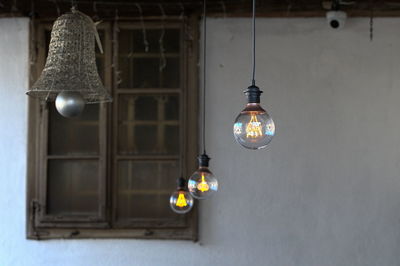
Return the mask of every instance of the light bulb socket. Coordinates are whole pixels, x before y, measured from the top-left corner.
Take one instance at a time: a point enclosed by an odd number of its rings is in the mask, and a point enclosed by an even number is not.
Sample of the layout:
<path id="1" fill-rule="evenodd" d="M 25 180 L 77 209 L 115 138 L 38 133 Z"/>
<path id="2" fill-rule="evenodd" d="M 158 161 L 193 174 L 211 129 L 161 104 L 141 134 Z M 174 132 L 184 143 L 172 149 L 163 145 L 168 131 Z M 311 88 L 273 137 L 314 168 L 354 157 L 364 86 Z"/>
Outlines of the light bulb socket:
<path id="1" fill-rule="evenodd" d="M 199 156 L 198 157 L 198 162 L 200 167 L 208 167 L 209 165 L 209 163 L 210 157 L 206 154 L 205 153 Z"/>
<path id="2" fill-rule="evenodd" d="M 248 99 L 248 103 L 260 103 L 260 95 L 264 92 L 260 90 L 259 87 L 255 86 L 256 85 L 252 85 L 248 87 L 244 92 Z"/>
<path id="3" fill-rule="evenodd" d="M 186 186 L 186 179 L 182 177 L 181 177 L 177 179 L 177 189 L 180 190 L 185 190 Z"/>

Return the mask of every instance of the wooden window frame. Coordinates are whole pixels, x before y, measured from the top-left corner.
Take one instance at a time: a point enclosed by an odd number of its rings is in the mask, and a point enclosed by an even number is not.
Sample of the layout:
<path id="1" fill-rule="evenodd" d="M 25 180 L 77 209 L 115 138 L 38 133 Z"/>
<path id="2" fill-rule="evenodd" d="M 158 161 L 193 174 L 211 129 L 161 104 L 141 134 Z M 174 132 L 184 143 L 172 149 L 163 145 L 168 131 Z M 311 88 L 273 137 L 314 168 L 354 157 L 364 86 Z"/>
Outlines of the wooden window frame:
<path id="1" fill-rule="evenodd" d="M 114 238 L 171 239 L 191 240 L 198 241 L 198 210 L 196 205 L 191 212 L 185 216 L 185 226 L 154 221 L 154 223 L 135 221 L 124 224 L 116 223 L 115 215 L 117 190 L 116 148 L 117 144 L 116 129 L 118 103 L 106 104 L 100 104 L 100 115 L 104 119 L 99 119 L 100 137 L 99 157 L 99 175 L 104 186 L 100 186 L 100 217 L 83 217 L 79 219 L 46 215 L 46 187 L 47 159 L 50 157 L 47 153 L 48 111 L 46 105 L 42 104 L 37 100 L 29 97 L 28 108 L 28 156 L 27 179 L 27 205 L 26 234 L 27 238 L 36 240 L 47 239 Z M 198 16 L 192 16 L 184 19 L 172 18 L 167 19 L 164 25 L 173 25 L 181 27 L 181 42 L 183 46 L 181 50 L 181 75 L 180 108 L 183 115 L 180 119 L 185 121 L 183 136 L 183 173 L 188 177 L 197 167 L 195 158 L 198 152 L 198 52 Z M 116 41 L 119 28 L 140 28 L 140 21 L 134 20 L 117 21 L 107 21 L 101 24 L 99 28 L 105 31 L 105 44 L 104 84 L 106 88 L 112 88 L 114 100 L 117 100 L 117 66 L 112 68 L 118 61 L 118 44 L 112 47 L 111 43 Z M 45 52 L 44 31 L 52 28 L 49 20 L 36 21 L 34 27 L 38 31 L 30 33 L 35 37 L 31 43 L 31 53 L 37 52 L 36 62 L 31 67 L 31 85 L 40 74 L 46 59 Z M 152 26 L 161 25 L 161 18 L 148 18 L 145 23 Z M 92 159 L 92 156 L 76 156 L 80 159 Z M 168 89 L 162 88 L 159 92 L 168 93 Z M 71 159 L 62 156 L 50 156 L 64 159 Z"/>

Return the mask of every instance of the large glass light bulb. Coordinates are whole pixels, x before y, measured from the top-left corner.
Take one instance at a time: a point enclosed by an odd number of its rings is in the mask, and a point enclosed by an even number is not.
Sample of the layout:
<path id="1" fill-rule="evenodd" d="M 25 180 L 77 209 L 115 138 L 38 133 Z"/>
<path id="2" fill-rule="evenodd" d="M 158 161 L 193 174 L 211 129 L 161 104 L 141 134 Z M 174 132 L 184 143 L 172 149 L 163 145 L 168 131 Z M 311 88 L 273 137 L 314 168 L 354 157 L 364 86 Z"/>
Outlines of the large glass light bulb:
<path id="1" fill-rule="evenodd" d="M 190 193 L 186 191 L 185 187 L 186 185 L 186 180 L 182 177 L 177 180 L 178 186 L 177 190 L 173 192 L 170 198 L 170 206 L 173 211 L 179 214 L 183 214 L 187 213 L 192 209 L 194 202 L 194 200 Z"/>
<path id="2" fill-rule="evenodd" d="M 239 144 L 246 148 L 254 150 L 264 148 L 272 139 L 275 134 L 275 125 L 272 119 L 269 115 L 260 105 L 260 96 L 262 92 L 258 87 L 254 85 L 254 79 L 253 81 L 253 85 L 249 86 L 245 92 L 248 99 L 248 103 L 245 108 L 237 117 L 234 123 L 233 129 L 234 137 Z"/>
<path id="3" fill-rule="evenodd" d="M 202 154 L 204 155 L 199 156 L 199 166 L 198 170 L 194 172 L 192 176 L 189 178 L 188 185 L 188 189 L 192 196 L 197 199 L 205 199 L 209 197 L 213 194 L 218 190 L 218 182 L 212 173 L 208 168 L 208 163 L 210 159 L 206 154 Z"/>
<path id="4" fill-rule="evenodd" d="M 233 131 L 236 141 L 244 147 L 250 149 L 260 149 L 266 147 L 271 140 L 275 133 L 275 127 L 274 123 L 272 119 L 266 111 L 261 107 L 259 103 L 249 103 L 246 107 L 237 117 L 234 124 Z"/>
<path id="5" fill-rule="evenodd" d="M 183 190 L 174 191 L 170 198 L 170 203 L 171 209 L 175 212 L 179 214 L 183 214 L 187 213 L 192 209 L 194 201 L 193 197 L 191 196 L 189 192 Z"/>

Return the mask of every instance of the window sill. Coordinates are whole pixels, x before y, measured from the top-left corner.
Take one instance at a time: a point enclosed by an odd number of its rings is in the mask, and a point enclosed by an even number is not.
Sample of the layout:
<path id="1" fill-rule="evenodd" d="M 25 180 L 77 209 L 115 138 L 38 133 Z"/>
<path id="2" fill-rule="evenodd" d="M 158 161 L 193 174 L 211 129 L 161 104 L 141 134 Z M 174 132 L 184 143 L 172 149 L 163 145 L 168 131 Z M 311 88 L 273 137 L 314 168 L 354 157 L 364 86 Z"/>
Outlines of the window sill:
<path id="1" fill-rule="evenodd" d="M 27 235 L 27 239 L 36 240 L 63 239 L 147 239 L 170 240 L 189 240 L 197 243 L 198 237 L 197 231 L 190 228 L 177 228 L 175 229 L 44 229 L 28 230 Z"/>

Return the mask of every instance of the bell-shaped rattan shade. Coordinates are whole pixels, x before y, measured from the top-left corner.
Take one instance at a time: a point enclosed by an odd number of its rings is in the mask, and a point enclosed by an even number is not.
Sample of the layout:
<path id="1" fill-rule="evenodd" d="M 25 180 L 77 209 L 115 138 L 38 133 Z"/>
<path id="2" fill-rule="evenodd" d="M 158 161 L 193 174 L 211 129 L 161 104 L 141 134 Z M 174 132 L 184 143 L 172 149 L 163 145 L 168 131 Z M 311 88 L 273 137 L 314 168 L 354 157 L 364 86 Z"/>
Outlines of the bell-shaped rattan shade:
<path id="1" fill-rule="evenodd" d="M 97 70 L 95 52 L 95 39 L 97 32 L 95 25 L 91 18 L 84 14 L 73 9 L 71 13 L 64 14 L 57 19 L 54 24 L 52 29 L 48 55 L 44 69 L 36 82 L 27 93 L 30 96 L 36 97 L 48 101 L 54 101 L 59 92 L 68 91 L 80 92 L 87 103 L 107 102 L 113 100 L 108 92 L 104 87 L 101 81 Z"/>

